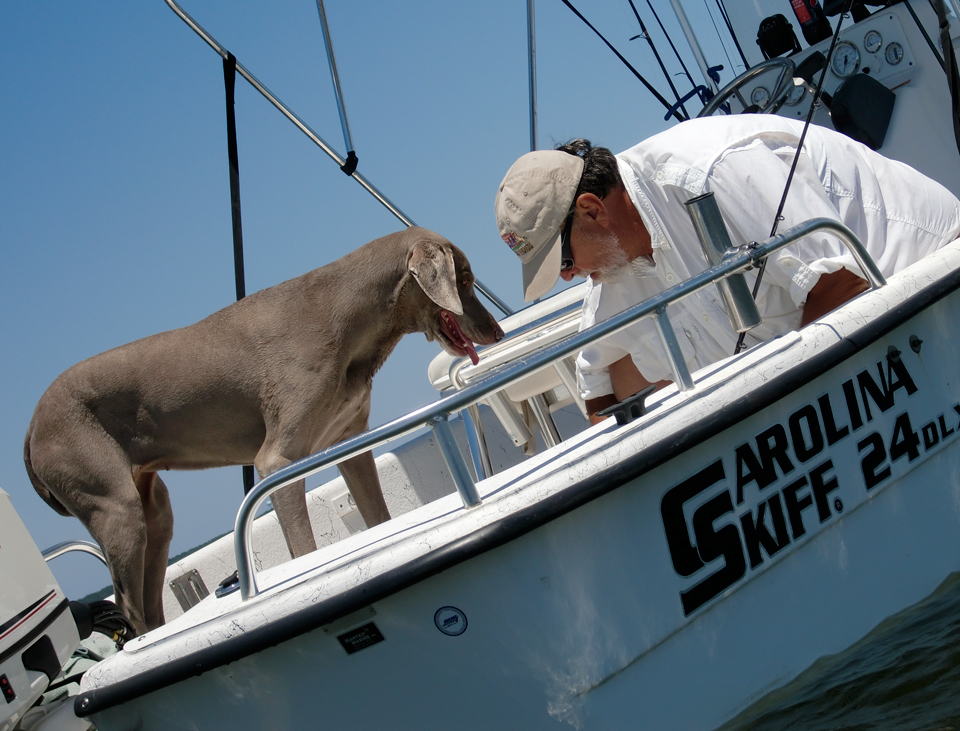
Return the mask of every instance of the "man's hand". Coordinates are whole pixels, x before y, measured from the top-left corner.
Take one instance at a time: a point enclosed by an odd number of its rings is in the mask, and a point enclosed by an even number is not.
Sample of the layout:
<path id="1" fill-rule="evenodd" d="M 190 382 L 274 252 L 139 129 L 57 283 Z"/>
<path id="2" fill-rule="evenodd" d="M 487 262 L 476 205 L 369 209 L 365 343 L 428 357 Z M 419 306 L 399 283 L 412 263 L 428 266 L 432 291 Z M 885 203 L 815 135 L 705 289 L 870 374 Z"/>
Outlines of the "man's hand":
<path id="1" fill-rule="evenodd" d="M 801 328 L 835 309 L 869 288 L 867 281 L 846 269 L 841 269 L 835 272 L 821 275 L 817 282 L 809 293 L 802 311 Z"/>
<path id="2" fill-rule="evenodd" d="M 614 394 L 602 396 L 592 399 L 588 399 L 585 403 L 592 424 L 600 423 L 604 419 L 596 416 L 596 412 L 614 404 L 636 393 L 650 385 L 655 385 L 660 388 L 670 383 L 670 381 L 663 381 L 653 384 L 646 380 L 636 367 L 629 354 L 609 366 L 609 373 L 614 390 Z"/>

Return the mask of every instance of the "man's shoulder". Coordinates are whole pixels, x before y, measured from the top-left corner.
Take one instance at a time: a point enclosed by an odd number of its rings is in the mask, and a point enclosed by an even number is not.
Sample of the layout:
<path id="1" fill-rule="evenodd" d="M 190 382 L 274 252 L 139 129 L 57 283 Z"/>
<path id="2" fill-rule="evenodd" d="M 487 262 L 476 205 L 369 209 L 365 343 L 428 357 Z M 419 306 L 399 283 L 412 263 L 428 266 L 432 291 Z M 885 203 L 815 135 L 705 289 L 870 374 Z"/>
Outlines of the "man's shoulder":
<path id="1" fill-rule="evenodd" d="M 802 128 L 798 122 L 773 115 L 724 115 L 686 120 L 637 144 L 615 156 L 630 165 L 674 163 L 700 167 L 708 165 L 722 155 L 724 151 L 761 136 L 770 135 L 798 137 Z"/>

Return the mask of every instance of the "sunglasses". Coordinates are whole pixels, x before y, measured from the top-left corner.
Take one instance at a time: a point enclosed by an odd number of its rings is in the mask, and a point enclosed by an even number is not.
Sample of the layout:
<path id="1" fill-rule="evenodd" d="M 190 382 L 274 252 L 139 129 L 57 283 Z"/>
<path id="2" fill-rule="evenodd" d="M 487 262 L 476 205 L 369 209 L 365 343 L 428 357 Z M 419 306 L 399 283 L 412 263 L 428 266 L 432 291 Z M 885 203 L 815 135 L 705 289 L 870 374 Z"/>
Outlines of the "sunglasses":
<path id="1" fill-rule="evenodd" d="M 572 227 L 573 216 L 571 215 L 567 220 L 561 234 L 561 273 L 569 271 L 575 266 L 570 243 L 570 238 Z"/>

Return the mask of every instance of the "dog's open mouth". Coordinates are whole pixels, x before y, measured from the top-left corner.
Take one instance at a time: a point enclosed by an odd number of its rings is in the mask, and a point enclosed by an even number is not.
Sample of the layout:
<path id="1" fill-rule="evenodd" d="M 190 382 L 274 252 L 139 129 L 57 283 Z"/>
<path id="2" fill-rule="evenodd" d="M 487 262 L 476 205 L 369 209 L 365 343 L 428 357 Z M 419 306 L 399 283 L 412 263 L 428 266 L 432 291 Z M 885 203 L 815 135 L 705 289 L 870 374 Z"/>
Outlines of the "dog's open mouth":
<path id="1" fill-rule="evenodd" d="M 442 331 L 452 349 L 456 354 L 461 356 L 468 355 L 475 366 L 479 363 L 479 358 L 473 343 L 463 334 L 455 317 L 448 310 L 441 310 L 439 315 Z"/>

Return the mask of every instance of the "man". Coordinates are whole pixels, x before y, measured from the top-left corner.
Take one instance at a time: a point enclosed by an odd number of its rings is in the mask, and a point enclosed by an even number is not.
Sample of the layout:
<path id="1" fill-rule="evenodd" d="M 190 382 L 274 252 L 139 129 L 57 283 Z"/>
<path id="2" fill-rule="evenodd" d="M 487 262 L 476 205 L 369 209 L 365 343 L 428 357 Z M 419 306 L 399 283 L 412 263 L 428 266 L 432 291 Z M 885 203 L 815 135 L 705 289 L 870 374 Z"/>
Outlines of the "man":
<path id="1" fill-rule="evenodd" d="M 713 191 L 734 246 L 768 239 L 802 131 L 801 123 L 769 115 L 740 115 L 689 120 L 616 156 L 581 139 L 554 150 L 527 153 L 510 168 L 498 191 L 495 210 L 501 237 L 522 260 L 525 300 L 541 298 L 562 278 L 589 277 L 581 325 L 582 330 L 705 270 L 708 266 L 684 203 L 691 198 Z M 859 237 L 885 277 L 899 271 L 960 236 L 960 202 L 940 184 L 836 132 L 812 125 L 808 130 L 782 214 L 779 232 L 816 216 L 841 221 Z M 816 233 L 780 251 L 769 258 L 756 300 L 763 322 L 745 336 L 749 347 L 814 321 L 869 287 L 853 258 L 835 236 Z M 648 318 L 581 352 L 578 362 L 581 390 L 591 414 L 650 385 L 669 383 L 670 367 L 652 320 Z M 730 326 L 715 286 L 670 306 L 669 314 L 689 368 L 694 370 L 733 354 L 737 335 Z M 756 272 L 745 275 L 752 290 Z"/>

